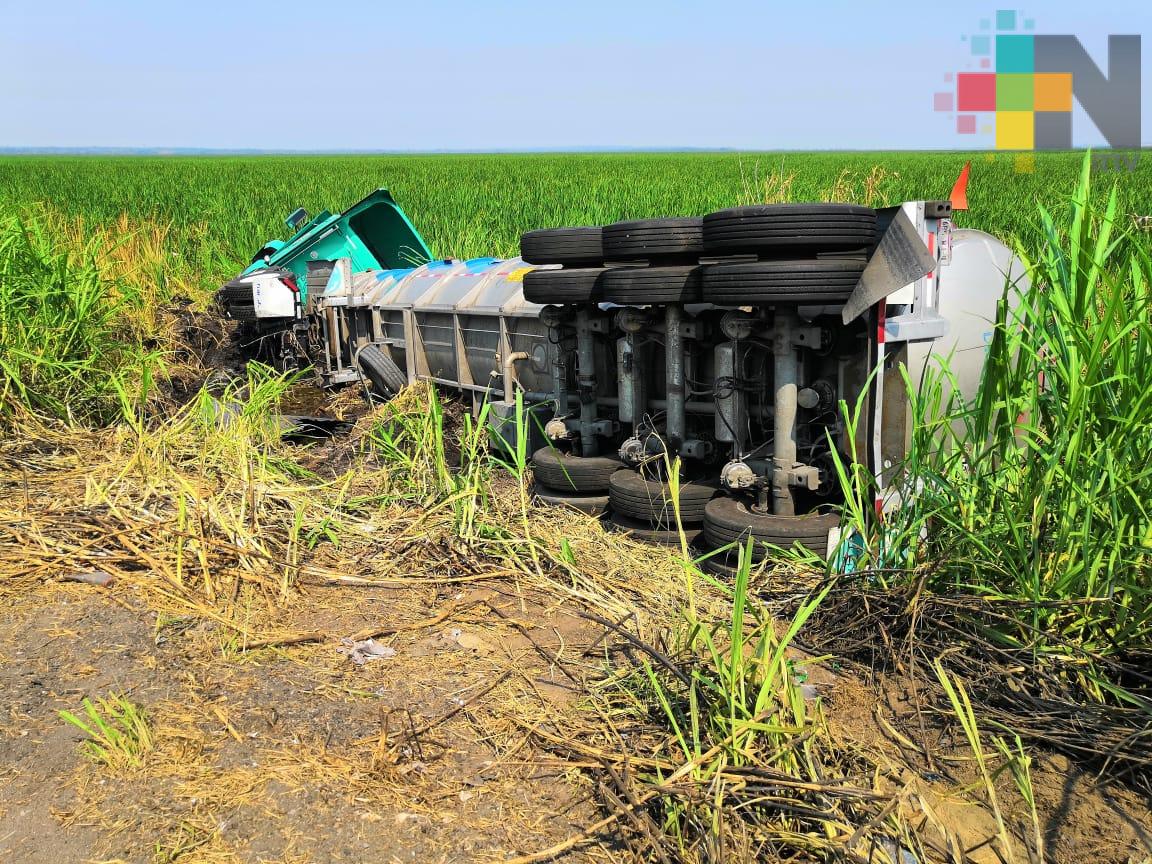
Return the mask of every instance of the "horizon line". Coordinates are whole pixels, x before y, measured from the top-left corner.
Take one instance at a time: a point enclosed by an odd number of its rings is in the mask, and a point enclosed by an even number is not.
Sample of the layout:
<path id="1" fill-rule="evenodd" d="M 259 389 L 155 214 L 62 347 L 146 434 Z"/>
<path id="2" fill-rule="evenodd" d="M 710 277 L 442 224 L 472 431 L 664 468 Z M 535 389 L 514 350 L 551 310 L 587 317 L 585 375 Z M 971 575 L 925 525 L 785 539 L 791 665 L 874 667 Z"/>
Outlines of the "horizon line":
<path id="1" fill-rule="evenodd" d="M 1152 149 L 1152 144 L 1142 144 L 1139 148 L 1075 147 L 1065 150 L 1001 150 L 994 148 L 896 148 L 874 147 L 848 148 L 804 148 L 748 149 L 732 147 L 630 147 L 613 145 L 563 148 L 397 149 L 286 149 L 186 147 L 76 146 L 61 147 L 25 146 L 0 147 L 0 155 L 11 156 L 73 155 L 172 156 L 391 156 L 458 155 L 618 154 L 737 153 L 805 154 L 810 153 L 869 153 L 882 152 L 905 153 L 1025 153 L 1037 155 L 1063 153 L 1082 153 L 1090 150 L 1105 152 L 1136 152 Z"/>

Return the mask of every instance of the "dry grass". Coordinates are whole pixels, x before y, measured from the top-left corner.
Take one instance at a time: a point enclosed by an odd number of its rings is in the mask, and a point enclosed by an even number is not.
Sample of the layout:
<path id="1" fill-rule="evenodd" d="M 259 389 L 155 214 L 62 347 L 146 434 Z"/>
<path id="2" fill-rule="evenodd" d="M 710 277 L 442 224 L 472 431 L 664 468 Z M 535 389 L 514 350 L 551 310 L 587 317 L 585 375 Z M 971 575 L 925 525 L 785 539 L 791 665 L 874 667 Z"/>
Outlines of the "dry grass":
<path id="1" fill-rule="evenodd" d="M 152 860 L 221 864 L 248 859 L 244 844 L 219 825 L 237 820 L 274 827 L 285 863 L 310 846 L 309 819 L 360 820 L 396 831 L 421 823 L 448 853 L 461 830 L 478 839 L 520 834 L 524 862 L 570 853 L 594 861 L 607 843 L 639 860 L 761 860 L 766 856 L 886 860 L 898 845 L 927 860 L 970 860 L 962 850 L 981 842 L 941 814 L 943 792 L 914 779 L 897 748 L 833 731 L 815 702 L 786 742 L 804 754 L 803 771 L 783 770 L 766 751 L 745 765 L 714 758 L 728 743 L 686 759 L 639 671 L 646 664 L 666 664 L 670 681 L 699 672 L 707 660 L 682 641 L 687 607 L 701 625 L 722 635 L 731 617 L 731 596 L 670 550 L 637 544 L 578 513 L 536 510 L 526 524 L 519 480 L 492 476 L 488 500 L 463 527 L 433 478 L 420 479 L 377 455 L 371 440 L 380 424 L 425 413 L 430 393 L 419 387 L 358 420 L 350 437 L 302 450 L 283 443 L 269 416 L 281 391 L 257 376 L 228 397 L 243 405 L 223 424 L 207 402 L 191 403 L 165 420 L 124 425 L 78 437 L 68 429 L 40 424 L 0 443 L 0 592 L 18 606 L 43 593 L 64 590 L 79 598 L 98 588 L 56 583 L 77 573 L 110 575 L 115 581 L 105 596 L 143 605 L 155 619 L 155 641 L 181 645 L 180 687 L 149 705 L 155 747 L 126 786 L 108 786 L 100 766 L 80 764 L 77 804 L 64 823 L 97 826 L 110 845 L 153 837 Z M 579 825 L 557 832 L 557 815 L 523 800 L 526 772 L 544 770 L 584 802 Z M 352 673 L 336 650 L 342 637 L 370 635 L 394 645 L 411 665 Z M 798 602 L 818 580 L 816 574 L 779 570 L 751 574 L 756 589 Z M 258 697 L 277 681 L 308 686 L 287 717 L 271 722 Z M 458 753 L 487 752 L 481 787 L 462 784 L 452 761 Z M 718 824 L 694 823 L 712 799 L 725 801 Z M 672 814 L 689 814 L 692 837 L 667 831 Z M 287 818 L 283 801 L 300 795 L 308 820 Z M 400 674 L 404 698 L 381 706 L 379 692 L 394 692 Z M 351 413 L 348 396 L 337 396 L 331 408 Z M 500 801 L 498 820 L 479 805 Z"/>
<path id="2" fill-rule="evenodd" d="M 788 203 L 794 200 L 793 188 L 796 178 L 795 172 L 785 172 L 782 159 L 780 168 L 761 173 L 759 162 L 754 163 L 747 171 L 741 164 L 741 190 L 740 205 Z"/>
<path id="3" fill-rule="evenodd" d="M 211 231 L 207 223 L 185 223 L 177 230 L 170 221 L 133 218 L 124 213 L 109 222 L 92 221 L 76 215 L 67 215 L 47 203 L 28 207 L 26 213 L 38 216 L 56 240 L 68 248 L 89 250 L 93 262 L 109 280 L 149 299 L 151 308 L 143 310 L 137 321 L 146 335 L 162 332 L 162 321 L 173 299 L 186 298 L 208 306 L 216 286 L 205 284 L 188 259 L 177 250 L 177 232 L 184 245 L 201 244 Z"/>
<path id="4" fill-rule="evenodd" d="M 810 200 L 852 203 L 873 207 L 885 207 L 901 201 L 898 189 L 900 174 L 877 163 L 866 170 L 849 168 L 841 169 L 829 185 Z M 741 164 L 741 186 L 740 205 L 790 203 L 797 200 L 797 175 L 795 171 L 785 171 L 783 158 L 779 168 L 762 171 L 758 161 L 747 169 Z"/>
<path id="5" fill-rule="evenodd" d="M 618 786 L 594 784 L 587 791 L 615 815 L 588 836 L 573 834 L 571 846 L 655 826 L 635 802 L 696 793 L 639 781 L 635 769 L 685 775 L 641 707 L 644 699 L 615 677 L 594 686 L 626 631 L 631 645 L 662 644 L 691 597 L 702 620 L 724 621 L 730 600 L 671 551 L 637 544 L 579 514 L 559 510 L 534 513 L 525 537 L 524 502 L 518 480 L 500 479 L 464 535 L 451 507 L 430 491 L 421 503 L 406 499 L 414 487 L 412 472 L 376 457 L 369 438 L 380 423 L 426 409 L 428 393 L 416 387 L 396 402 L 360 419 L 350 438 L 303 453 L 281 443 L 266 411 L 235 410 L 226 425 L 195 402 L 163 421 L 116 427 L 80 439 L 65 429 L 42 425 L 0 445 L 0 590 L 15 598 L 76 574 L 109 574 L 115 594 L 130 592 L 156 614 L 158 637 L 176 621 L 197 662 L 178 694 L 153 705 L 155 748 L 132 783 L 168 791 L 143 812 L 108 792 L 92 765 L 83 770 L 79 806 L 67 819 L 99 826 L 110 838 L 133 833 L 159 838 L 154 860 L 235 861 L 235 847 L 213 824 L 220 813 L 268 806 L 270 789 L 301 789 L 319 777 L 346 802 L 430 818 L 445 808 L 414 765 L 452 751 L 448 729 L 492 750 L 496 762 L 540 764 L 543 753 L 555 752 L 562 774 L 581 789 L 594 777 L 615 778 Z M 489 673 L 467 685 L 448 709 L 424 718 L 393 712 L 377 719 L 374 729 L 333 744 L 316 730 L 289 742 L 263 743 L 251 764 L 221 762 L 227 747 L 247 747 L 253 720 L 249 713 L 205 697 L 207 692 L 244 692 L 250 667 L 288 658 L 306 676 L 337 675 L 317 696 L 331 710 L 364 702 L 364 685 L 343 678 L 335 649 L 341 637 L 430 638 L 450 626 L 470 633 L 469 647 Z M 565 610 L 601 636 L 584 639 L 578 651 L 540 628 L 540 621 Z M 829 786 L 830 801 L 862 801 L 843 812 L 846 826 L 889 799 L 867 787 L 851 792 Z M 388 591 L 389 616 L 355 625 L 365 591 Z M 422 663 L 421 676 L 450 678 L 454 657 Z M 263 382 L 254 379 L 243 394 L 250 406 L 260 401 Z M 501 827 L 477 818 L 473 831 L 498 833 Z M 592 621 L 621 622 L 611 634 Z M 583 708 L 573 699 L 602 693 Z M 518 773 L 510 770 L 505 782 L 516 788 Z M 555 686 L 572 694 L 557 703 Z M 623 738 L 620 723 L 637 727 Z M 532 819 L 528 808 L 514 818 Z"/>
<path id="6" fill-rule="evenodd" d="M 843 169 L 829 188 L 823 192 L 820 200 L 861 204 L 868 207 L 882 207 L 898 203 L 898 199 L 893 193 L 893 184 L 901 177 L 898 173 L 881 165 L 874 165 L 866 172 L 849 169 Z"/>
<path id="7" fill-rule="evenodd" d="M 422 824 L 421 857 L 438 861 L 465 834 L 486 857 L 504 858 L 499 850 L 549 845 L 563 829 L 556 806 L 536 783 L 572 789 L 574 819 L 591 819 L 570 766 L 549 769 L 556 780 L 540 781 L 539 751 L 529 746 L 523 725 L 536 726 L 575 709 L 574 695 L 559 699 L 554 692 L 563 683 L 575 695 L 578 677 L 597 664 L 582 655 L 591 638 L 548 611 L 557 598 L 498 585 L 494 591 L 466 587 L 461 598 L 416 584 L 410 588 L 315 588 L 278 605 L 277 625 L 306 630 L 322 622 L 334 635 L 322 642 L 245 652 L 231 650 L 232 636 L 212 618 L 158 616 L 155 638 L 160 661 L 152 671 L 130 670 L 140 699 L 148 701 L 155 746 L 140 765 L 113 773 L 87 760 L 78 760 L 74 804 L 58 814 L 67 826 L 98 828 L 108 850 L 120 854 L 150 843 L 149 857 L 126 856 L 131 860 L 214 862 L 281 859 L 252 850 L 273 847 L 312 850 L 310 860 L 325 860 L 330 850 L 315 833 L 324 824 L 345 835 L 363 830 L 382 837 Z M 396 658 L 357 668 L 339 654 L 337 636 L 379 619 L 394 622 Z M 19 600 L 24 609 L 43 608 L 67 592 L 73 608 L 122 598 L 139 615 L 157 600 L 134 581 L 85 602 L 85 587 L 44 585 Z M 433 603 L 454 611 L 449 621 L 420 627 Z M 253 588 L 243 588 L 236 604 L 254 607 Z M 268 838 L 262 848 L 252 836 L 257 829 Z"/>

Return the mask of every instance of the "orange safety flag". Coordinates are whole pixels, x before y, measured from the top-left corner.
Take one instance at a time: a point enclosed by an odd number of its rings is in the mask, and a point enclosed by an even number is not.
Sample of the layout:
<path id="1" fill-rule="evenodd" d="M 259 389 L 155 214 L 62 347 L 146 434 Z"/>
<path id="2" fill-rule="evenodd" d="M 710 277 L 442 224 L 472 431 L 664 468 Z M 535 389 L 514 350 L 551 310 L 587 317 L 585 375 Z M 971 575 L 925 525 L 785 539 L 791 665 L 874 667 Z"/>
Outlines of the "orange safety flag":
<path id="1" fill-rule="evenodd" d="M 954 211 L 963 210 L 968 210 L 967 187 L 970 173 L 971 161 L 965 163 L 965 165 L 951 192 L 950 200 Z"/>

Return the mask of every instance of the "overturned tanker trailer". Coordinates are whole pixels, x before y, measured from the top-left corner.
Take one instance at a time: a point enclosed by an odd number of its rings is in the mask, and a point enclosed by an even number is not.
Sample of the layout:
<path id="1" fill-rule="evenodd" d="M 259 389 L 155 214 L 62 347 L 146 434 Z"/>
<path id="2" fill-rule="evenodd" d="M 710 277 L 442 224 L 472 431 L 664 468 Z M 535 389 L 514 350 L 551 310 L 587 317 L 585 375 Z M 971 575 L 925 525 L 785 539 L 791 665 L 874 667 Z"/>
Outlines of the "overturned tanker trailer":
<path id="1" fill-rule="evenodd" d="M 494 446 L 512 446 L 518 428 L 530 434 L 539 500 L 606 516 L 614 527 L 655 543 L 680 543 L 675 512 L 690 542 L 713 549 L 753 536 L 759 558 L 772 546 L 800 544 L 824 556 L 837 532 L 834 448 L 842 460 L 862 459 L 876 479 L 878 509 L 910 435 L 903 363 L 915 384 L 933 355 L 947 355 L 958 386 L 969 396 L 977 386 L 998 302 L 1009 282 L 1026 289 L 1024 268 L 1003 243 L 981 231 L 953 228 L 949 202 L 915 201 L 882 210 L 837 203 L 738 207 L 698 217 L 638 220 L 605 226 L 532 230 L 522 236 L 520 259 L 436 260 L 387 191 L 380 190 L 339 215 L 295 213 L 288 224 L 299 229 L 289 241 L 264 247 L 246 271 L 221 289 L 220 299 L 256 355 L 283 365 L 310 364 L 325 387 L 360 382 L 387 399 L 410 381 L 424 380 L 462 393 L 477 414 L 486 404 Z M 865 407 L 853 442 L 838 406 L 841 400 Z M 664 472 L 679 457 L 678 502 Z M 529 422 L 516 424 L 518 393 Z"/>

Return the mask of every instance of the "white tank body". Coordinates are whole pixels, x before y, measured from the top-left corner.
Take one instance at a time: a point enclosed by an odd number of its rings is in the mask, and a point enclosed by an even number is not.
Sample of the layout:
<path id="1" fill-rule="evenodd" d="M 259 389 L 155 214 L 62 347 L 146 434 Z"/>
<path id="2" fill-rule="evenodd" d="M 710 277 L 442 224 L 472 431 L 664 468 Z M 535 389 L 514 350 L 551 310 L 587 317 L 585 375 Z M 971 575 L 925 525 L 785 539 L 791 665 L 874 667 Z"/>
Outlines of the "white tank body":
<path id="1" fill-rule="evenodd" d="M 1007 288 L 1010 303 L 1014 306 L 1017 295 L 1031 288 L 1029 276 L 1023 263 L 1008 246 L 990 234 L 974 229 L 956 229 L 952 240 L 951 263 L 941 265 L 937 301 L 939 314 L 949 322 L 949 333 L 932 342 L 909 344 L 909 371 L 914 383 L 919 383 L 926 363 L 939 363 L 937 358 L 945 358 L 964 398 L 971 401 L 976 395 L 994 327 L 997 306 Z"/>

